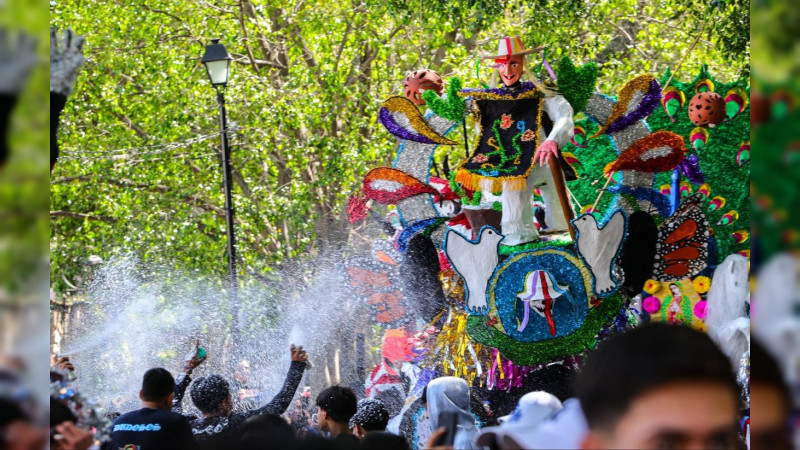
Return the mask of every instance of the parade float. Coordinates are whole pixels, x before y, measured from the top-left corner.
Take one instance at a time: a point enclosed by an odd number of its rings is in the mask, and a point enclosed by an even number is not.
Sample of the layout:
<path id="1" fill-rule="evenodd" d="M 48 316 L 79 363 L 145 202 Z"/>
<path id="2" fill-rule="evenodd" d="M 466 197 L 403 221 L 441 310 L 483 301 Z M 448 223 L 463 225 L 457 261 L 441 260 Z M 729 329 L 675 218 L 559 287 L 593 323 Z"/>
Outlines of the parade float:
<path id="1" fill-rule="evenodd" d="M 378 107 L 378 120 L 399 142 L 392 167 L 376 167 L 364 176 L 363 187 L 351 197 L 347 210 L 352 223 L 371 217 L 385 228 L 387 239 L 375 241 L 372 254 L 352 258 L 347 265 L 348 281 L 384 329 L 382 358 L 368 379 L 370 397 L 393 390 L 407 399 L 397 425 L 416 445 L 423 441 L 421 389 L 434 376 L 453 375 L 467 379 L 476 394 L 476 404 L 500 391 L 513 402 L 538 382 L 567 388 L 568 378 L 584 356 L 607 336 L 646 321 L 661 321 L 708 330 L 737 363 L 746 355 L 741 343 L 749 340 L 749 296 L 721 296 L 726 285 L 747 279 L 749 251 L 749 79 L 721 84 L 705 66 L 691 81 L 678 81 L 669 71 L 659 78 L 646 73 L 632 78 L 615 93 L 595 92 L 597 70 L 592 62 L 578 67 L 566 56 L 552 69 L 545 59 L 533 68 L 525 55 L 544 55 L 541 49 L 527 49 L 518 37 L 501 38 L 497 54 L 488 57 L 501 81 L 496 87 L 465 88 L 461 79 L 444 80 L 430 69 L 411 71 L 399 91 Z M 479 423 L 495 411 L 472 407 Z M 714 277 L 715 269 L 722 264 L 728 269 Z"/>

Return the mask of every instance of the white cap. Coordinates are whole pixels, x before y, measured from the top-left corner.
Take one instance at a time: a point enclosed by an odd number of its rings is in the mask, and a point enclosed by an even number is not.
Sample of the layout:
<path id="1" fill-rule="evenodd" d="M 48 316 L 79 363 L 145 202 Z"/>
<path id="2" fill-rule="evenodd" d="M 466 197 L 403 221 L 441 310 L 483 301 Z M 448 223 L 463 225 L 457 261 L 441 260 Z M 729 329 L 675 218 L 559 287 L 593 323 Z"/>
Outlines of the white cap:
<path id="1" fill-rule="evenodd" d="M 544 391 L 537 391 L 526 394 L 519 400 L 515 410 L 512 414 L 498 418 L 500 426 L 484 428 L 477 437 L 477 444 L 481 446 L 491 446 L 494 442 L 501 448 L 506 448 L 504 443 L 509 437 L 523 448 L 529 448 L 528 444 L 529 438 L 538 426 L 552 417 L 563 408 L 562 403 L 553 395 Z"/>

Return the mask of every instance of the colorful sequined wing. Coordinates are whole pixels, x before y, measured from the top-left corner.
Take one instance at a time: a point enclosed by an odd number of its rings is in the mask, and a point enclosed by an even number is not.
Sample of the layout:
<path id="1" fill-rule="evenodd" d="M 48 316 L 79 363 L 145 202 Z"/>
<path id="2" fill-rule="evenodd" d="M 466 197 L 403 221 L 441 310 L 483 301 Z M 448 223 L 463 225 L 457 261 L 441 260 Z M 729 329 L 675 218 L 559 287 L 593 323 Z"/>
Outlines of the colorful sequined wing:
<path id="1" fill-rule="evenodd" d="M 675 133 L 661 130 L 639 139 L 626 150 L 612 163 L 606 167 L 605 173 L 629 170 L 652 173 L 672 170 L 685 159 L 686 150 L 683 138 Z"/>
<path id="2" fill-rule="evenodd" d="M 368 172 L 364 179 L 363 186 L 363 190 L 365 198 L 386 205 L 396 204 L 400 201 L 413 196 L 424 194 L 438 195 L 438 192 L 432 187 L 398 169 L 386 167 L 378 167 Z"/>
<path id="3" fill-rule="evenodd" d="M 657 250 L 653 271 L 653 278 L 658 281 L 665 282 L 671 282 L 694 277 L 707 267 L 708 257 L 708 241 L 710 234 L 710 227 L 706 216 L 702 209 L 703 199 L 701 195 L 696 194 L 687 198 L 676 212 L 659 227 Z"/>
<path id="4" fill-rule="evenodd" d="M 398 138 L 428 144 L 451 145 L 458 145 L 458 143 L 443 136 L 435 132 L 428 124 L 415 104 L 405 97 L 399 96 L 392 96 L 383 102 L 382 106 L 379 112 L 379 120 L 390 133 Z"/>
<path id="5" fill-rule="evenodd" d="M 605 134 L 619 132 L 650 115 L 655 108 L 661 103 L 661 92 L 660 83 L 651 75 L 645 74 L 638 76 L 631 80 L 619 91 L 618 100 L 605 124 L 591 137 L 595 137 Z"/>

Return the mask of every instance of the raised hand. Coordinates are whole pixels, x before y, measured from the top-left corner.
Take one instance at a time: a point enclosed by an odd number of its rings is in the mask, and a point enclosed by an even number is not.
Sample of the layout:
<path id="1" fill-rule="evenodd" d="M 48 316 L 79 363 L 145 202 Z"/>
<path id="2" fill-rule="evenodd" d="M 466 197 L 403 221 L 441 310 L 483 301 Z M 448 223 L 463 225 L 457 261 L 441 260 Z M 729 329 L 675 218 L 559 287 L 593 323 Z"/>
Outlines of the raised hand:
<path id="1" fill-rule="evenodd" d="M 308 356 L 302 346 L 296 347 L 293 343 L 290 348 L 291 350 L 291 361 L 306 362 L 308 361 Z"/>
<path id="2" fill-rule="evenodd" d="M 15 95 L 19 93 L 23 88 L 36 61 L 35 49 L 38 41 L 23 32 L 17 33 L 16 40 L 11 40 L 7 29 L 0 28 L 0 94 Z"/>
<path id="3" fill-rule="evenodd" d="M 56 28 L 50 28 L 50 91 L 67 96 L 71 94 L 80 69 L 85 60 L 82 48 L 85 41 L 83 37 L 79 36 L 72 30 L 65 30 L 60 38 Z"/>
<path id="4" fill-rule="evenodd" d="M 207 354 L 205 354 L 201 357 L 198 356 L 198 351 L 200 347 L 200 342 L 197 338 L 196 344 L 192 352 L 188 353 L 185 358 L 184 367 L 184 372 L 189 373 L 205 361 Z"/>

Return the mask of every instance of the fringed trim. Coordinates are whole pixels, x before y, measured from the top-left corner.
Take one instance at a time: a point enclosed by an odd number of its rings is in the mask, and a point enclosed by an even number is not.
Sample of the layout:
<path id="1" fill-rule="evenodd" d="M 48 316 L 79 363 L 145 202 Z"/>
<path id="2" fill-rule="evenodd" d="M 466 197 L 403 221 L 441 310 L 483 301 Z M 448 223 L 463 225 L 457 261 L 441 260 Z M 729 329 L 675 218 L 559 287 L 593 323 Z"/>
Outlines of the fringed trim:
<path id="1" fill-rule="evenodd" d="M 515 177 L 488 177 L 473 173 L 463 168 L 458 168 L 455 178 L 456 182 L 466 189 L 473 191 L 478 191 L 490 186 L 492 194 L 500 194 L 504 189 L 507 191 L 523 191 L 527 189 L 527 174 L 523 174 Z"/>

